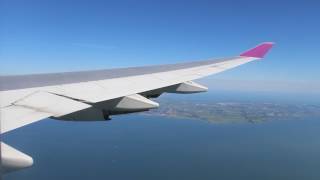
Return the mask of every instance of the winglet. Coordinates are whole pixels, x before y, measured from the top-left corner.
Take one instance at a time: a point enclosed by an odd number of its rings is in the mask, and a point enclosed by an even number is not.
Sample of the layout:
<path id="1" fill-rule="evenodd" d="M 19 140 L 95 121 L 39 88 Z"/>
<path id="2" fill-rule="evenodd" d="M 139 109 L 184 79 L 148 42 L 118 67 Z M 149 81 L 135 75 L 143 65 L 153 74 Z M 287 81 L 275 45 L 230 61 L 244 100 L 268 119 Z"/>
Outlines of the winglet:
<path id="1" fill-rule="evenodd" d="M 246 57 L 263 58 L 267 52 L 271 49 L 274 43 L 272 42 L 265 42 L 249 50 L 244 52 L 245 53 L 240 54 L 240 56 Z"/>

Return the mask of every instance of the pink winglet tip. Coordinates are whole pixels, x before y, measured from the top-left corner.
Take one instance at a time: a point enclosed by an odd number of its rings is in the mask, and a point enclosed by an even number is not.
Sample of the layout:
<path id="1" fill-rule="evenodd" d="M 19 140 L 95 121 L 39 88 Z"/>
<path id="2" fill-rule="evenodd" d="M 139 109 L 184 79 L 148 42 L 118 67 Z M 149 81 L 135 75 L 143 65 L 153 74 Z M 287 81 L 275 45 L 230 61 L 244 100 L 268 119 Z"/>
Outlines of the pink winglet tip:
<path id="1" fill-rule="evenodd" d="M 244 52 L 245 53 L 240 54 L 240 56 L 246 57 L 263 58 L 266 54 L 272 47 L 275 44 L 272 42 L 266 42 L 264 43 L 263 43 L 249 50 Z"/>

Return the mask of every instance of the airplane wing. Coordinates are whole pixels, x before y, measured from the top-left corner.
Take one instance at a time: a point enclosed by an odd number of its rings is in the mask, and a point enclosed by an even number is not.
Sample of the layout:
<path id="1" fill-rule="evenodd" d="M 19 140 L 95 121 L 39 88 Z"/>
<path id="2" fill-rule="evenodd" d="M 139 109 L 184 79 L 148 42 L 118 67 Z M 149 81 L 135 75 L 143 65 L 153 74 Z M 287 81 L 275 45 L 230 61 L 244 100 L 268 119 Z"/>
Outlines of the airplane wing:
<path id="1" fill-rule="evenodd" d="M 157 97 L 163 93 L 193 93 L 206 91 L 208 88 L 191 81 L 203 77 L 221 72 L 255 60 L 263 58 L 270 48 L 272 47 L 273 43 L 266 42 L 235 57 L 222 59 L 191 62 L 185 63 L 152 66 L 89 71 L 28 75 L 0 76 L 0 103 L 1 133 L 5 133 L 15 129 L 40 120 L 49 117 L 56 119 L 75 121 L 96 120 L 108 120 L 111 115 L 143 111 L 158 107 L 159 104 L 149 99 Z M 2 152 L 2 164 L 7 161 L 12 167 L 12 162 L 10 158 L 5 160 L 4 152 Z M 7 147 L 3 142 L 1 146 Z"/>

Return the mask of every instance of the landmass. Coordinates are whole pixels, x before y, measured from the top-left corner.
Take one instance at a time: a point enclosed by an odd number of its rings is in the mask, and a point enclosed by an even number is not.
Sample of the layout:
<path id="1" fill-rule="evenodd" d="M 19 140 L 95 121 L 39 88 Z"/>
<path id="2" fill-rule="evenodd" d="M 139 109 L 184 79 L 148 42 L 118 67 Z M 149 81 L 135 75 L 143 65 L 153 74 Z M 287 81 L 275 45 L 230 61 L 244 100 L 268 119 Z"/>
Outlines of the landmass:
<path id="1" fill-rule="evenodd" d="M 205 102 L 189 101 L 173 99 L 160 99 L 158 102 L 161 104 L 159 108 L 151 110 L 147 112 L 143 112 L 142 114 L 147 115 L 152 115 L 177 118 L 182 118 L 195 119 L 202 120 L 214 123 L 229 123 L 246 122 L 255 123 L 273 120 L 305 119 L 312 118 L 320 118 L 320 105 L 300 104 L 289 104 L 275 103 L 253 102 Z"/>

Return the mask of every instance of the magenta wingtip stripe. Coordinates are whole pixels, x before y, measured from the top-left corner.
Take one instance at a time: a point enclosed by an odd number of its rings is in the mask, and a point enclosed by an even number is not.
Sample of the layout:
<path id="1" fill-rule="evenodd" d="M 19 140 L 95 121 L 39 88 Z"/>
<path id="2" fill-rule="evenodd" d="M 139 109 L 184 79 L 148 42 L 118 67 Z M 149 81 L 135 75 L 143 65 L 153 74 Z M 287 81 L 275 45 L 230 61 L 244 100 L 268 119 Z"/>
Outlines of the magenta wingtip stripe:
<path id="1" fill-rule="evenodd" d="M 275 44 L 272 42 L 265 42 L 249 50 L 244 52 L 245 53 L 240 54 L 240 56 L 247 57 L 263 58 L 266 54 L 272 47 Z"/>

